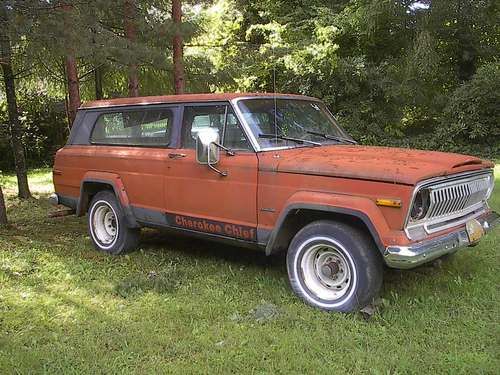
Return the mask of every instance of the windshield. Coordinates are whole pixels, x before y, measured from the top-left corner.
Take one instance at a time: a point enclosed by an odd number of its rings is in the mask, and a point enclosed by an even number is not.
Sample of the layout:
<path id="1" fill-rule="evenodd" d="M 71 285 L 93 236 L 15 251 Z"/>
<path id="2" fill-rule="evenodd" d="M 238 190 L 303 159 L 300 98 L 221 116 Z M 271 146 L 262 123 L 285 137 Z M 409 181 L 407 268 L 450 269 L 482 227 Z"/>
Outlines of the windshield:
<path id="1" fill-rule="evenodd" d="M 350 136 L 338 125 L 323 103 L 311 100 L 281 99 L 265 98 L 267 99 L 246 99 L 238 102 L 238 107 L 262 149 L 282 147 L 294 147 L 301 146 L 301 144 L 286 138 L 293 138 L 325 144 L 333 144 L 344 143 L 342 139 L 353 141 Z M 275 137 L 269 137 L 272 133 Z"/>

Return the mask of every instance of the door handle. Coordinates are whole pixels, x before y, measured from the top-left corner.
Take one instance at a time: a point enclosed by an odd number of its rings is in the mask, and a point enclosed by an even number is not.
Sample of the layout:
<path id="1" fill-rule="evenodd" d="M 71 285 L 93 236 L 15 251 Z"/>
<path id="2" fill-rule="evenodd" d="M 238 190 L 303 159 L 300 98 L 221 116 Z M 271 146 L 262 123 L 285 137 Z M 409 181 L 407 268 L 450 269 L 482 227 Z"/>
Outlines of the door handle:
<path id="1" fill-rule="evenodd" d="M 182 153 L 169 153 L 168 156 L 170 159 L 177 159 L 186 157 L 186 154 Z"/>

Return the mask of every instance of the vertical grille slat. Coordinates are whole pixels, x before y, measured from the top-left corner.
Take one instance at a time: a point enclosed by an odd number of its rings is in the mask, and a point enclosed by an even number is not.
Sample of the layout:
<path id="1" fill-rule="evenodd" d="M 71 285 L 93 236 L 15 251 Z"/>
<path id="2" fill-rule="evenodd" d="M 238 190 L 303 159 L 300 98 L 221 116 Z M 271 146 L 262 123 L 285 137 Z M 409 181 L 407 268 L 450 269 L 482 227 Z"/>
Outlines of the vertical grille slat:
<path id="1" fill-rule="evenodd" d="M 448 212 L 454 212 L 454 207 L 456 203 L 456 186 L 454 186 L 450 188 L 450 197 L 451 195 L 450 202 L 448 208 Z"/>
<path id="2" fill-rule="evenodd" d="M 450 198 L 447 212 L 451 212 L 450 213 L 454 211 L 454 206 L 456 202 L 456 186 L 452 186 L 449 190 L 451 198 Z"/>
<path id="3" fill-rule="evenodd" d="M 465 209 L 467 206 L 468 196 L 469 198 L 470 193 L 470 189 L 468 185 L 466 184 L 463 185 L 464 190 L 464 194 L 462 202 L 461 210 Z"/>
<path id="4" fill-rule="evenodd" d="M 442 194 L 441 190 L 437 190 L 436 193 L 437 200 L 437 204 L 436 209 L 433 216 L 439 216 L 439 212 L 441 211 L 441 208 L 443 204 Z"/>
<path id="5" fill-rule="evenodd" d="M 438 213 L 439 216 L 443 214 L 445 212 L 447 201 L 447 196 L 446 191 L 447 190 L 444 189 L 440 190 L 440 195 L 442 203 L 441 202 L 440 210 Z"/>
<path id="6" fill-rule="evenodd" d="M 446 190 L 442 189 L 439 191 L 440 199 L 441 203 L 439 211 L 437 212 L 437 216 L 441 216 L 444 211 L 445 211 L 445 207 L 447 202 L 446 195 Z"/>
<path id="7" fill-rule="evenodd" d="M 453 204 L 452 205 L 451 212 L 455 212 L 458 211 L 460 202 L 461 195 L 460 197 L 460 191 L 461 185 L 458 185 L 453 188 L 454 192 Z"/>
<path id="8" fill-rule="evenodd" d="M 443 215 L 446 211 L 446 207 L 448 202 L 447 190 L 445 189 L 441 189 L 440 192 L 442 203 L 440 209 L 440 210 L 438 213 L 439 216 Z"/>
<path id="9" fill-rule="evenodd" d="M 428 216 L 432 217 L 432 216 L 436 210 L 437 206 L 436 191 L 431 191 L 430 196 L 430 208 Z"/>
<path id="10" fill-rule="evenodd" d="M 460 187 L 460 196 L 458 208 L 457 210 L 460 211 L 461 209 L 462 211 L 465 206 L 466 201 L 468 193 L 467 195 L 466 185 L 465 184 L 461 184 Z"/>

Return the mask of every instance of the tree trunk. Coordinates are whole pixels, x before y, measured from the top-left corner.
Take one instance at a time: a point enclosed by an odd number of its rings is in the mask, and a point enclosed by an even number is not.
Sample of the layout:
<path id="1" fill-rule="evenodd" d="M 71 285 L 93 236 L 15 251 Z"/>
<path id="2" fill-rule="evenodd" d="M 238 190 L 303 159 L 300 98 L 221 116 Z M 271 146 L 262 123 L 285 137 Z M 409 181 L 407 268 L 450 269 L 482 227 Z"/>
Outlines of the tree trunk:
<path id="1" fill-rule="evenodd" d="M 103 97 L 102 78 L 102 67 L 100 66 L 96 66 L 94 70 L 95 88 L 95 98 L 100 101 Z"/>
<path id="2" fill-rule="evenodd" d="M 22 130 L 19 118 L 15 88 L 15 78 L 11 64 L 11 51 L 10 40 L 5 25 L 7 25 L 7 15 L 4 6 L 0 6 L 0 23 L 2 26 L 0 29 L 0 63 L 2 67 L 8 109 L 10 137 L 15 164 L 18 186 L 18 194 L 20 198 L 26 199 L 31 197 L 28 183 L 26 163 L 22 138 Z"/>
<path id="3" fill-rule="evenodd" d="M 97 61 L 95 50 L 98 48 L 96 40 L 96 35 L 97 33 L 95 28 L 91 28 L 92 34 L 92 42 L 94 51 L 93 55 L 94 65 L 94 77 L 95 99 L 100 101 L 103 97 L 102 79 L 103 73 L 103 66 L 101 61 Z"/>
<path id="4" fill-rule="evenodd" d="M 137 33 L 136 20 L 136 7 L 135 0 L 125 0 L 125 21 L 124 19 L 125 26 L 125 35 L 129 42 L 129 45 L 131 45 L 135 42 Z M 135 97 L 139 96 L 139 88 L 138 69 L 138 65 L 134 63 L 130 63 L 128 66 L 128 93 L 129 97 Z"/>
<path id="5" fill-rule="evenodd" d="M 181 0 L 172 0 L 172 19 L 174 23 L 175 29 L 173 40 L 173 64 L 174 82 L 174 86 L 175 94 L 183 94 L 185 90 L 184 68 L 183 63 L 183 42 L 180 28 L 182 20 L 182 15 Z"/>
<path id="6" fill-rule="evenodd" d="M 3 194 L 2 188 L 0 185 L 0 226 L 5 225 L 9 222 L 7 220 L 6 207 L 5 202 Z"/>
<path id="7" fill-rule="evenodd" d="M 74 56 L 68 53 L 65 60 L 67 80 L 68 85 L 69 103 L 69 107 L 68 109 L 70 126 L 72 126 L 74 120 L 76 116 L 77 111 L 81 103 L 79 86 L 79 82 L 77 70 L 77 65 L 76 60 Z"/>
<path id="8" fill-rule="evenodd" d="M 79 84 L 77 64 L 74 52 L 74 47 L 71 45 L 72 41 L 68 40 L 69 45 L 65 57 L 65 65 L 68 88 L 69 101 L 68 110 L 70 127 L 73 123 L 78 109 L 81 103 Z M 70 15 L 73 10 L 73 6 L 69 4 L 63 5 L 64 15 L 64 28 L 68 30 L 72 27 Z"/>

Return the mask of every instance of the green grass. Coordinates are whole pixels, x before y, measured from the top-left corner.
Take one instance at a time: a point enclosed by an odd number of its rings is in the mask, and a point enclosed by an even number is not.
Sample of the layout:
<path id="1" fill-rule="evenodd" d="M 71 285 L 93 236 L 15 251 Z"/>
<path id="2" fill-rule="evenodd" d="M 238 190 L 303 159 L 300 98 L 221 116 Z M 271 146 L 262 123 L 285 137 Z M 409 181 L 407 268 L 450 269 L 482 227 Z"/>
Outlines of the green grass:
<path id="1" fill-rule="evenodd" d="M 92 248 L 86 229 L 85 218 L 68 217 L 49 219 L 47 197 L 52 187 L 49 170 L 35 170 L 30 175 L 30 184 L 37 200 L 21 201 L 15 198 L 15 178 L 9 175 L 0 179 L 6 193 L 10 226 L 0 230 L 0 373 L 210 373 L 349 373 L 398 374 L 415 373 L 499 373 L 499 249 L 500 233 L 498 229 L 485 238 L 477 247 L 465 250 L 439 267 L 426 267 L 410 271 L 386 270 L 382 296 L 382 307 L 369 321 L 358 314 L 347 315 L 327 313 L 308 307 L 294 296 L 289 287 L 283 258 L 266 259 L 263 255 L 247 250 L 175 237 L 153 230 L 144 230 L 141 250 L 124 257 L 111 257 L 98 253 Z M 497 186 L 492 202 L 494 209 L 500 210 L 500 186 Z M 500 185 L 500 169 L 497 165 L 497 185 Z"/>

